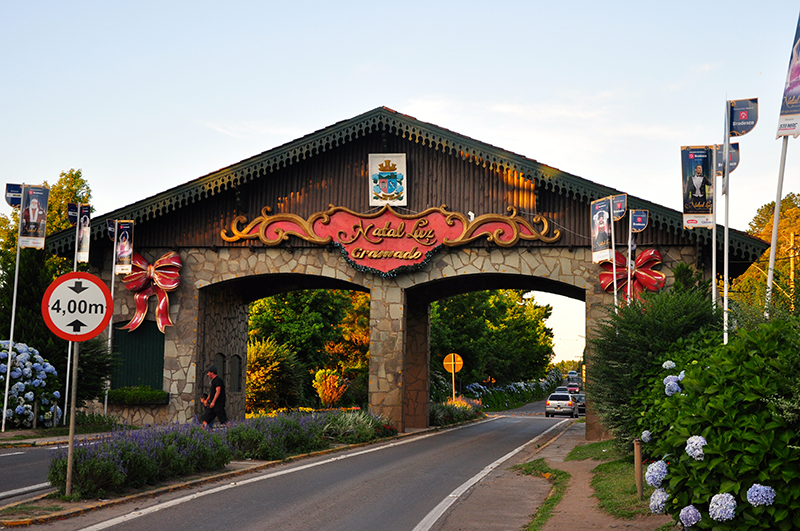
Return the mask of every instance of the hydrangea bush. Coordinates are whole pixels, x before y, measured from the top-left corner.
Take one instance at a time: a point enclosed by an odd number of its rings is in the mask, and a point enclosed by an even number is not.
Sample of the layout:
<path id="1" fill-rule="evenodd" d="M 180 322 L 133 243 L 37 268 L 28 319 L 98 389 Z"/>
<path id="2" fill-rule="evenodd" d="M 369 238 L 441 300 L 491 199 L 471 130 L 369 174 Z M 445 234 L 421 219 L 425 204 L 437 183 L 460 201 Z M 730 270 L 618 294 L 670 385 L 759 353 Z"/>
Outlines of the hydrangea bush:
<path id="1" fill-rule="evenodd" d="M 635 397 L 633 403 L 638 405 L 639 429 L 652 432 L 651 442 L 642 448 L 647 459 L 668 461 L 670 465 L 647 470 L 654 484 L 659 477 L 667 499 L 661 494 L 650 501 L 654 511 L 662 509 L 687 528 L 723 530 L 800 530 L 800 469 L 797 465 L 800 435 L 778 411 L 773 398 L 787 395 L 791 384 L 785 376 L 796 370 L 788 360 L 800 347 L 800 327 L 792 321 L 765 324 L 752 331 L 739 331 L 725 347 L 717 337 L 707 335 L 692 342 L 679 341 L 669 356 L 681 370 L 680 380 L 682 391 L 668 395 L 664 389 L 675 382 L 660 361 L 655 361 L 649 390 Z"/>
<path id="2" fill-rule="evenodd" d="M 516 404 L 525 403 L 544 398 L 554 390 L 562 381 L 562 375 L 558 369 L 552 368 L 548 372 L 545 378 L 537 382 L 517 382 L 495 387 L 487 387 L 480 383 L 473 383 L 466 386 L 465 393 L 468 397 L 479 399 L 484 407 L 493 410 L 500 410 L 512 407 Z"/>
<path id="3" fill-rule="evenodd" d="M 38 425 L 51 428 L 61 419 L 62 411 L 57 402 L 61 397 L 57 389 L 59 384 L 55 368 L 41 356 L 37 350 L 22 343 L 16 343 L 13 345 L 9 385 L 8 408 L 6 412 L 6 423 L 12 427 L 29 428 L 33 426 L 35 417 L 38 413 Z M 0 400 L 4 401 L 6 383 L 5 379 L 8 374 L 8 358 L 9 340 L 2 340 L 0 344 Z"/>

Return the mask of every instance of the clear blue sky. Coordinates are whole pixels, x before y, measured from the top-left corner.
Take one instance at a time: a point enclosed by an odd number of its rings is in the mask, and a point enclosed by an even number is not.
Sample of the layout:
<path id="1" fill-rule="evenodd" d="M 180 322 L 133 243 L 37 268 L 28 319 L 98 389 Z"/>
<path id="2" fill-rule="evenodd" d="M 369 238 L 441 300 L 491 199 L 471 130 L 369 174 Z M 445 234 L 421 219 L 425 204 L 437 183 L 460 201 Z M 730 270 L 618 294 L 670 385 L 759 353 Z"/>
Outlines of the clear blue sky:
<path id="1" fill-rule="evenodd" d="M 742 157 L 731 183 L 730 226 L 744 231 L 758 207 L 775 199 L 781 142 L 775 139 L 780 101 L 800 6 L 791 1 L 551 2 L 530 0 L 515 2 L 434 1 L 374 2 L 203 2 L 0 2 L 0 154 L 6 182 L 54 183 L 62 171 L 79 167 L 90 184 L 97 213 L 101 215 L 381 105 L 672 208 L 680 209 L 680 146 L 722 143 L 725 99 L 760 98 L 760 120 L 753 132 L 739 139 Z M 784 193 L 798 190 L 800 164 L 797 141 L 790 139 Z M 556 330 L 558 359 L 579 357 L 582 346 L 566 352 L 576 333 Z"/>

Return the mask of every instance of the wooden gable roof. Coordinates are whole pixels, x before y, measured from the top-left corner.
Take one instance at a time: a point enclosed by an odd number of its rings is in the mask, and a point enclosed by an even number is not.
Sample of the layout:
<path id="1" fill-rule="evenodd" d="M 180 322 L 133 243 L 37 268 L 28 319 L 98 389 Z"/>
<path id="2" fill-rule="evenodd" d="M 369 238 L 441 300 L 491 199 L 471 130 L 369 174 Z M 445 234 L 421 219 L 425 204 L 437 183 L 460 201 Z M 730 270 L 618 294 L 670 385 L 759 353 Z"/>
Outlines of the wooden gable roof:
<path id="1" fill-rule="evenodd" d="M 357 143 L 377 132 L 469 163 L 501 173 L 510 173 L 532 182 L 537 193 L 559 196 L 563 199 L 587 205 L 595 199 L 625 192 L 561 171 L 531 159 L 473 139 L 383 107 L 380 107 L 355 117 L 335 124 L 158 194 L 92 219 L 92 240 L 107 242 L 107 220 L 132 219 L 138 224 L 168 218 L 185 209 L 191 209 L 222 195 L 310 160 Z M 673 234 L 679 240 L 711 248 L 711 230 L 684 230 L 681 212 L 629 195 L 628 208 L 649 209 L 652 229 Z M 752 262 L 764 252 L 769 244 L 739 231 L 731 230 L 730 248 L 737 259 Z M 67 254 L 74 246 L 74 231 L 67 230 L 47 237 L 47 248 L 59 254 Z M 722 231 L 718 231 L 718 248 L 721 248 Z"/>

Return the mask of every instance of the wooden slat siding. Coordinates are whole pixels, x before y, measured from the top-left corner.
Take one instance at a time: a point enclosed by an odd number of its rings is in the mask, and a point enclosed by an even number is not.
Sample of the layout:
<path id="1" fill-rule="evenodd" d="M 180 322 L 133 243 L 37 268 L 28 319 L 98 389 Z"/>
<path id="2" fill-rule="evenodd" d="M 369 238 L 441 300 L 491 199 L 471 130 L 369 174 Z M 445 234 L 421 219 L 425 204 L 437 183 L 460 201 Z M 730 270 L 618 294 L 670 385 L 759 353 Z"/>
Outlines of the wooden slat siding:
<path id="1" fill-rule="evenodd" d="M 562 239 L 554 245 L 537 242 L 521 242 L 525 248 L 551 245 L 581 247 L 589 245 L 590 209 L 586 202 L 547 190 L 538 189 L 524 176 L 512 171 L 503 174 L 492 168 L 458 157 L 391 135 L 371 134 L 347 144 L 346 148 L 329 151 L 273 172 L 261 169 L 262 176 L 254 180 L 246 179 L 233 190 L 223 191 L 204 201 L 136 225 L 135 242 L 136 247 L 191 247 L 262 246 L 260 242 L 243 242 L 227 243 L 220 238 L 219 231 L 229 227 L 235 213 L 243 210 L 248 219 L 258 216 L 264 204 L 271 206 L 274 213 L 294 213 L 306 218 L 316 212 L 326 210 L 329 204 L 345 206 L 357 212 L 370 212 L 367 163 L 367 154 L 384 151 L 407 153 L 408 165 L 409 207 L 400 212 L 417 212 L 446 203 L 451 211 L 483 213 L 505 213 L 506 206 L 513 205 L 528 217 L 540 212 L 555 222 L 562 231 Z M 686 245 L 692 243 L 688 237 L 657 229 L 652 226 L 638 237 L 638 245 Z M 617 242 L 626 242 L 627 224 L 617 222 Z M 291 239 L 293 247 L 314 247 L 303 240 Z M 483 239 L 472 246 L 484 246 Z"/>

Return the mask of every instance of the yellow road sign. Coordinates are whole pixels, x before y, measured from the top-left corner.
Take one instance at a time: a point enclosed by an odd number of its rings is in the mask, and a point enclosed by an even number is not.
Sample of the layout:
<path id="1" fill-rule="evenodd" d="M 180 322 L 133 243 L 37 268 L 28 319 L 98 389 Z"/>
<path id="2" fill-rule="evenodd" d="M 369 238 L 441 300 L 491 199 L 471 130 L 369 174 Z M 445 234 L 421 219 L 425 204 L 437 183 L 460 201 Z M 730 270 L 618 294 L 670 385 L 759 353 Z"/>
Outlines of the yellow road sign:
<path id="1" fill-rule="evenodd" d="M 444 367 L 448 372 L 453 373 L 460 371 L 463 366 L 463 360 L 457 353 L 452 353 L 447 355 L 444 359 Z"/>

